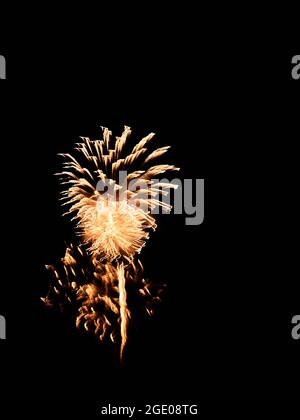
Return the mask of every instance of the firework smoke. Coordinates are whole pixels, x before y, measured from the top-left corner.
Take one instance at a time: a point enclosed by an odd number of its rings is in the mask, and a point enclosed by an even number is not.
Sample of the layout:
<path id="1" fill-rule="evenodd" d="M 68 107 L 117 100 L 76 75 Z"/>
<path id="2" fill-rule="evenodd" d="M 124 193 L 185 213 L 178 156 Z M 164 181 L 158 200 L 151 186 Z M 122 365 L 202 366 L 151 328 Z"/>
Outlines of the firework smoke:
<path id="1" fill-rule="evenodd" d="M 170 210 L 171 206 L 159 200 L 159 194 L 166 195 L 171 188 L 177 188 L 172 184 L 152 180 L 158 175 L 167 171 L 179 169 L 170 165 L 159 165 L 151 166 L 152 161 L 166 152 L 169 147 L 162 147 L 147 154 L 147 146 L 155 133 L 151 133 L 138 142 L 126 157 L 125 150 L 131 131 L 126 125 L 121 137 L 117 136 L 112 149 L 111 132 L 106 128 L 102 128 L 104 139 L 93 141 L 85 137 L 74 147 L 79 157 L 68 154 L 60 154 L 64 159 L 62 172 L 59 173 L 61 183 L 64 187 L 62 194 L 63 205 L 68 207 L 66 214 L 71 214 L 76 223 L 76 232 L 79 239 L 78 245 L 71 245 L 66 248 L 65 255 L 58 266 L 46 266 L 52 274 L 52 281 L 50 289 L 43 301 L 50 306 L 58 306 L 75 318 L 76 326 L 93 333 L 102 340 L 108 337 L 114 342 L 120 341 L 120 357 L 122 358 L 127 339 L 128 324 L 131 316 L 127 301 L 128 286 L 139 296 L 148 314 L 152 315 L 152 302 L 159 300 L 160 289 L 147 282 L 143 277 L 143 268 L 138 255 L 149 237 L 149 232 L 157 227 L 155 220 L 151 211 L 158 207 Z M 127 174 L 120 182 L 120 173 Z"/>

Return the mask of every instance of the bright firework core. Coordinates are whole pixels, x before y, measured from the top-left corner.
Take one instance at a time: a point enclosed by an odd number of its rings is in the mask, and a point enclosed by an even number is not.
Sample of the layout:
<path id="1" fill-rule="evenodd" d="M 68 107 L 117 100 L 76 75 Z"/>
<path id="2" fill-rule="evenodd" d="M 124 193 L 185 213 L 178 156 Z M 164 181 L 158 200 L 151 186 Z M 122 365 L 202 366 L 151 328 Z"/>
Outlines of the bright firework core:
<path id="1" fill-rule="evenodd" d="M 93 141 L 85 137 L 76 146 L 77 158 L 70 154 L 60 154 L 64 157 L 63 170 L 58 174 L 64 189 L 62 195 L 63 205 L 69 206 L 66 214 L 72 214 L 76 224 L 76 228 L 79 244 L 68 247 L 59 267 L 47 266 L 54 276 L 48 294 L 42 301 L 52 306 L 58 306 L 62 309 L 69 308 L 76 321 L 77 328 L 83 325 L 86 330 L 92 332 L 101 340 L 109 336 L 113 342 L 120 341 L 120 357 L 122 358 L 127 339 L 128 324 L 131 314 L 127 301 L 127 286 L 129 282 L 133 284 L 137 293 L 143 301 L 143 305 L 148 314 L 152 315 L 152 303 L 158 299 L 159 291 L 151 292 L 151 284 L 146 282 L 143 276 L 143 266 L 137 257 L 149 236 L 149 232 L 157 227 L 152 210 L 158 207 L 170 210 L 171 206 L 158 199 L 159 194 L 165 195 L 177 185 L 166 182 L 161 183 L 153 178 L 167 171 L 180 169 L 170 165 L 151 165 L 152 161 L 165 153 L 169 147 L 162 147 L 147 154 L 147 145 L 154 136 L 154 132 L 140 140 L 126 157 L 124 150 L 131 131 L 126 125 L 121 137 L 117 137 L 112 148 L 111 133 L 107 128 L 103 128 L 103 139 Z"/>

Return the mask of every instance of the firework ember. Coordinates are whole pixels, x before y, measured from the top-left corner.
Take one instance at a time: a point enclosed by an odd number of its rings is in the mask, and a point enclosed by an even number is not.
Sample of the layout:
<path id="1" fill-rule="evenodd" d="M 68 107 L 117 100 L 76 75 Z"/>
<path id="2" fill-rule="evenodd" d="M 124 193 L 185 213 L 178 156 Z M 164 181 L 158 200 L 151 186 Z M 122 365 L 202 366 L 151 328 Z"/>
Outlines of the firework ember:
<path id="1" fill-rule="evenodd" d="M 153 179 L 166 171 L 179 170 L 173 165 L 159 165 L 151 166 L 152 161 L 165 153 L 169 147 L 163 147 L 147 153 L 147 146 L 155 133 L 151 133 L 138 142 L 126 156 L 125 150 L 129 147 L 127 141 L 132 131 L 126 125 L 121 137 L 117 137 L 112 148 L 111 132 L 106 128 L 102 128 L 103 139 L 94 141 L 83 136 L 82 142 L 76 144 L 75 150 L 79 157 L 68 154 L 60 154 L 64 159 L 62 172 L 59 173 L 61 184 L 65 186 L 62 195 L 63 206 L 67 206 L 66 214 L 71 214 L 76 223 L 77 245 L 72 244 L 66 248 L 65 255 L 58 266 L 46 266 L 52 274 L 52 281 L 50 289 L 43 301 L 50 306 L 57 306 L 74 316 L 77 328 L 82 327 L 89 332 L 93 332 L 101 341 L 107 337 L 114 342 L 120 342 L 120 357 L 122 358 L 127 339 L 128 324 L 132 315 L 127 302 L 128 288 L 138 296 L 148 314 L 152 314 L 153 302 L 159 300 L 160 288 L 147 282 L 143 276 L 143 267 L 138 257 L 149 236 L 149 232 L 157 227 L 153 213 L 153 209 L 162 208 L 170 211 L 171 206 L 158 198 L 168 194 L 171 188 L 177 188 L 174 184 Z"/>

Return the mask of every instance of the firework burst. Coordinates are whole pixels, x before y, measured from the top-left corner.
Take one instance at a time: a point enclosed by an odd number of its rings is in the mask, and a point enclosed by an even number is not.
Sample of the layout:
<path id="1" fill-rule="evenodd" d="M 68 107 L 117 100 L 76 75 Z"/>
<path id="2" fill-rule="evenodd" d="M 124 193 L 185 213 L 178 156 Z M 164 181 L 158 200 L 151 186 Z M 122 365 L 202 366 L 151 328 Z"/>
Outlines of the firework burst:
<path id="1" fill-rule="evenodd" d="M 76 230 L 79 244 L 68 246 L 59 266 L 46 266 L 51 272 L 53 278 L 49 292 L 43 300 L 48 305 L 57 305 L 62 309 L 69 311 L 76 321 L 76 326 L 92 332 L 101 340 L 108 337 L 114 342 L 120 341 L 120 357 L 122 358 L 127 339 L 128 323 L 132 315 L 127 302 L 127 287 L 134 285 L 134 293 L 139 295 L 148 314 L 152 315 L 152 302 L 159 300 L 160 289 L 156 289 L 143 278 L 143 268 L 138 256 L 149 237 L 149 233 L 157 227 L 152 211 L 157 208 L 171 209 L 170 205 L 159 199 L 160 195 L 168 195 L 170 188 L 177 188 L 174 184 L 153 179 L 166 171 L 179 169 L 172 165 L 151 165 L 152 161 L 167 152 L 169 146 L 159 148 L 147 154 L 147 147 L 155 133 L 151 133 L 138 142 L 126 156 L 125 150 L 131 131 L 126 125 L 121 137 L 117 137 L 112 147 L 111 132 L 106 128 L 102 128 L 103 140 L 91 140 L 85 137 L 74 147 L 79 157 L 68 154 L 60 154 L 64 159 L 62 172 L 58 174 L 63 187 L 62 198 L 63 205 L 68 207 L 65 214 L 70 214 L 76 222 Z"/>

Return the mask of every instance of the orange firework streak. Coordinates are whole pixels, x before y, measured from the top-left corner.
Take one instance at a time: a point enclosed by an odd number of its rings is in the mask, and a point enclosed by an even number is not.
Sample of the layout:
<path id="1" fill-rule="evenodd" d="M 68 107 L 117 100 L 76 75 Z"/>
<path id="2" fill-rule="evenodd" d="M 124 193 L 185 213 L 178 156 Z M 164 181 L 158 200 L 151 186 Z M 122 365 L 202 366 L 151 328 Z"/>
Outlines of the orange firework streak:
<path id="1" fill-rule="evenodd" d="M 45 266 L 53 273 L 53 280 L 47 296 L 41 299 L 48 305 L 58 304 L 60 308 L 71 307 L 71 312 L 76 308 L 75 318 L 77 327 L 83 326 L 88 331 L 93 331 L 101 340 L 108 336 L 114 343 L 120 335 L 120 355 L 121 361 L 127 338 L 128 323 L 131 315 L 127 302 L 127 291 L 126 286 L 130 283 L 134 284 L 139 295 L 145 299 L 144 306 L 147 312 L 152 315 L 152 301 L 160 299 L 151 292 L 152 285 L 143 278 L 143 267 L 137 256 L 145 244 L 151 230 L 155 230 L 157 226 L 151 211 L 158 207 L 170 210 L 171 205 L 159 200 L 159 194 L 167 195 L 170 188 L 177 188 L 174 184 L 153 180 L 159 175 L 167 171 L 180 169 L 170 165 L 159 165 L 151 166 L 152 161 L 166 152 L 169 146 L 157 149 L 147 155 L 147 146 L 155 133 L 149 134 L 137 143 L 126 157 L 124 149 L 131 130 L 126 125 L 121 137 L 117 137 L 114 143 L 114 148 L 111 148 L 111 133 L 107 128 L 103 128 L 103 139 L 94 141 L 82 136 L 82 142 L 77 144 L 75 148 L 79 155 L 77 159 L 69 154 L 60 154 L 64 157 L 63 170 L 59 175 L 61 182 L 66 187 L 62 193 L 64 205 L 70 206 L 66 214 L 73 214 L 80 242 L 78 246 L 69 245 L 59 267 Z M 119 178 L 120 171 L 126 171 L 125 183 L 120 183 Z M 104 185 L 109 187 L 109 194 L 98 186 Z"/>

